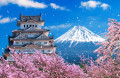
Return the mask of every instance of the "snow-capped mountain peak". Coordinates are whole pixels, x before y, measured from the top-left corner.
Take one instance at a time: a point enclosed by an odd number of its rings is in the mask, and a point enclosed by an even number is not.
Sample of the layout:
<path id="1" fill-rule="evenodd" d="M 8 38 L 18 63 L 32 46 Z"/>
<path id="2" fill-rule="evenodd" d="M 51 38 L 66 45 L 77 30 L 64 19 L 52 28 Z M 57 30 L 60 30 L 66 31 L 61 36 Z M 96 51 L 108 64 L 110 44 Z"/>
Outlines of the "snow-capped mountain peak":
<path id="1" fill-rule="evenodd" d="M 61 43 L 66 42 L 70 42 L 71 43 L 70 47 L 74 41 L 75 42 L 77 43 L 77 44 L 81 42 L 94 42 L 92 43 L 96 42 L 100 42 L 104 41 L 104 39 L 98 35 L 97 35 L 83 26 L 75 26 L 69 30 L 64 34 L 56 39 L 55 38 L 55 42 L 59 43 L 60 42 Z"/>

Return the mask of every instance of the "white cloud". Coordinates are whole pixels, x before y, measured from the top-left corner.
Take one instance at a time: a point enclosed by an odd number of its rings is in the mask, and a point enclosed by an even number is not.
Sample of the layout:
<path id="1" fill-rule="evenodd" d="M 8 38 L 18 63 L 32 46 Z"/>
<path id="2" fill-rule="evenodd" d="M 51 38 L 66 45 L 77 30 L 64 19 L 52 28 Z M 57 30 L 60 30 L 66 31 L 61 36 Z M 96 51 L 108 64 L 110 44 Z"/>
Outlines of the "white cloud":
<path id="1" fill-rule="evenodd" d="M 108 4 L 104 3 L 100 6 L 105 10 L 110 6 Z"/>
<path id="2" fill-rule="evenodd" d="M 57 29 L 57 30 L 61 28 L 67 28 L 73 25 L 71 24 L 61 24 L 59 25 L 58 25 L 54 26 L 56 25 L 45 27 L 45 29 Z"/>
<path id="3" fill-rule="evenodd" d="M 8 4 L 8 0 L 0 0 L 0 6 L 7 5 Z"/>
<path id="4" fill-rule="evenodd" d="M 81 2 L 81 7 L 92 8 L 96 8 L 99 4 L 100 6 L 100 2 L 98 1 L 88 1 L 86 2 Z"/>
<path id="5" fill-rule="evenodd" d="M 34 0 L 0 0 L 0 6 L 4 6 L 10 4 L 15 4 L 21 7 L 30 8 L 36 8 L 43 9 L 48 7 L 49 6 L 43 3 L 38 2 Z M 54 3 L 50 3 L 50 7 L 52 7 L 53 9 L 57 9 L 69 11 L 71 10 L 67 9 L 64 7 L 57 5 Z"/>
<path id="6" fill-rule="evenodd" d="M 33 0 L 0 0 L 0 6 L 7 5 L 10 3 L 13 4 L 18 4 L 16 5 L 24 7 L 29 8 L 46 8 L 48 6 L 46 4 L 37 2 Z"/>
<path id="7" fill-rule="evenodd" d="M 93 8 L 102 7 L 105 11 L 109 6 L 109 5 L 105 3 L 103 3 L 99 1 L 96 1 L 90 0 L 86 2 L 82 2 L 81 0 L 81 6 L 79 7 L 85 7 L 87 9 Z"/>
<path id="8" fill-rule="evenodd" d="M 12 22 L 16 20 L 18 18 L 12 18 L 6 17 L 1 19 L 0 17 L 0 24 Z"/>
<path id="9" fill-rule="evenodd" d="M 71 10 L 67 9 L 64 7 L 57 5 L 54 3 L 50 3 L 50 5 L 53 9 L 57 9 L 69 11 Z"/>

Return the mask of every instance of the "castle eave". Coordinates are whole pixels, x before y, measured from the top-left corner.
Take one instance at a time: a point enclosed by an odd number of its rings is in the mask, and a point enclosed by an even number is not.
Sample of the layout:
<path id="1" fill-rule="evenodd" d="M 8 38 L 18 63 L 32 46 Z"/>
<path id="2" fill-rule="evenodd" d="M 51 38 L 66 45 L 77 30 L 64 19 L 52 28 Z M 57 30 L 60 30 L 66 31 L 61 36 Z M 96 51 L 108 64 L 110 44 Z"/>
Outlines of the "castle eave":
<path id="1" fill-rule="evenodd" d="M 18 39 L 10 38 L 11 41 L 52 41 L 53 39 L 54 38 L 48 39 Z"/>
<path id="2" fill-rule="evenodd" d="M 45 32 L 49 32 L 51 30 L 39 31 L 40 30 L 36 31 L 30 31 L 18 30 L 14 30 L 11 32 L 16 33 L 20 33 L 18 32 L 25 33 L 40 33 Z"/>
<path id="3" fill-rule="evenodd" d="M 31 45 L 26 45 L 25 47 L 19 46 L 7 46 L 7 48 L 14 49 L 25 49 L 29 48 L 42 49 L 51 49 L 55 48 L 56 50 L 57 46 L 43 46 Z"/>
<path id="4" fill-rule="evenodd" d="M 41 22 L 42 26 L 43 26 L 45 22 L 45 20 L 39 21 L 25 21 L 27 22 L 18 20 L 17 22 L 17 26 L 20 26 L 22 24 L 29 23 L 33 23 L 40 24 Z"/>

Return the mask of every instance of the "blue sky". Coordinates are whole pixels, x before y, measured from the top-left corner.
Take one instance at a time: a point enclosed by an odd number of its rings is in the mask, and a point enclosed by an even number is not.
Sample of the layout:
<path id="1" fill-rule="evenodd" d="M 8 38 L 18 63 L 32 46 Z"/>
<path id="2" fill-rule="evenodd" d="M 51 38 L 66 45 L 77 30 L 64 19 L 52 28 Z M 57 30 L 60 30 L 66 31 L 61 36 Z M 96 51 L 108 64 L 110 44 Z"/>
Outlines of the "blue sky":
<path id="1" fill-rule="evenodd" d="M 74 26 L 84 26 L 93 32 L 99 35 L 102 33 L 106 32 L 106 30 L 108 27 L 107 22 L 108 24 L 108 18 L 117 19 L 119 22 L 120 20 L 120 4 L 119 6 L 120 1 L 108 0 L 0 0 L 0 33 L 0 52 L 2 52 L 2 48 L 4 49 L 8 44 L 8 36 L 9 34 L 12 35 L 12 30 L 20 29 L 17 26 L 17 20 L 19 20 L 19 16 L 21 11 L 22 15 L 38 15 L 41 13 L 42 13 L 42 17 L 45 21 L 45 26 L 42 28 L 46 28 L 51 30 L 51 32 L 50 33 L 54 35 L 55 39 L 63 34 L 67 31 Z"/>

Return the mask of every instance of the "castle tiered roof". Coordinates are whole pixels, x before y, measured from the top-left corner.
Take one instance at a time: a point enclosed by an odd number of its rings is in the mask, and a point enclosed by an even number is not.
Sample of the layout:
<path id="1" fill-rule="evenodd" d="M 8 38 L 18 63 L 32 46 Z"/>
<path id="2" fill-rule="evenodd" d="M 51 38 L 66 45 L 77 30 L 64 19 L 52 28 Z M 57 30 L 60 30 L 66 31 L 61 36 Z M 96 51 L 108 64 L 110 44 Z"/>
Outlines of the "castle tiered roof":
<path id="1" fill-rule="evenodd" d="M 46 20 L 42 20 L 42 17 L 40 13 L 40 15 L 32 16 L 24 16 L 20 14 L 20 20 L 17 21 L 17 26 L 20 26 L 21 23 L 29 22 L 38 23 L 44 23 L 45 21 Z"/>
<path id="2" fill-rule="evenodd" d="M 32 20 L 36 22 L 44 21 L 45 20 L 41 20 L 41 15 L 35 16 L 25 16 L 21 15 L 20 17 L 20 21 L 25 22 L 26 22 L 30 20 Z"/>
<path id="3" fill-rule="evenodd" d="M 20 29 L 11 31 L 14 33 L 23 32 L 25 33 L 32 32 L 36 33 L 34 32 L 49 32 L 50 30 L 43 29 L 39 29 L 32 27 L 30 27 L 26 29 Z"/>

